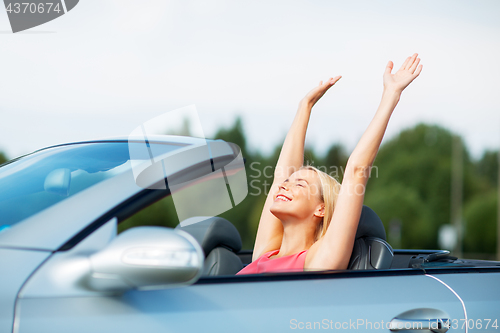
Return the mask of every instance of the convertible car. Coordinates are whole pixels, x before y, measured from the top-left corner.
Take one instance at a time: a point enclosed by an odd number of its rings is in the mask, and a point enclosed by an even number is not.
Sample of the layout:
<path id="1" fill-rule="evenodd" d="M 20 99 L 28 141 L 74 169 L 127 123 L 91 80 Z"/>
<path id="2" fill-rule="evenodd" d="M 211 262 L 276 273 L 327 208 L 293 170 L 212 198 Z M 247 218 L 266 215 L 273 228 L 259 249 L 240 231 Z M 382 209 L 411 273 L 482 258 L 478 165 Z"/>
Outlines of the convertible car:
<path id="1" fill-rule="evenodd" d="M 500 311 L 500 262 L 460 259 L 450 256 L 449 251 L 392 249 L 385 239 L 385 230 L 376 213 L 368 207 L 363 208 L 349 269 L 341 271 L 280 272 L 250 275 L 234 274 L 251 261 L 252 251 L 243 250 L 240 235 L 231 222 L 217 216 L 242 201 L 247 193 L 244 161 L 238 146 L 218 140 L 205 140 L 186 137 L 163 136 L 146 138 L 123 138 L 66 144 L 46 148 L 8 162 L 0 167 L 0 332 L 30 333 L 51 332 L 278 332 L 294 330 L 354 330 L 364 332 L 452 332 L 499 331 Z M 148 226 L 121 228 L 129 221 L 165 198 L 172 198 L 180 221 L 178 227 Z"/>

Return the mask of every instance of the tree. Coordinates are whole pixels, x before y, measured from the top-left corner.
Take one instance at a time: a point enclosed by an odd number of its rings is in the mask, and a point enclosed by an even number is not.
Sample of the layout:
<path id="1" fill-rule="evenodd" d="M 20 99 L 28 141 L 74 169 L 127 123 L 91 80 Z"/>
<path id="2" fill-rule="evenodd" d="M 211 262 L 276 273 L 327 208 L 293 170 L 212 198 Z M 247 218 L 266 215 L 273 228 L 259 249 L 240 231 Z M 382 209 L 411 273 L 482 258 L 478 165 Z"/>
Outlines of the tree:
<path id="1" fill-rule="evenodd" d="M 438 229 L 443 224 L 450 222 L 451 163 L 452 133 L 441 127 L 434 125 L 419 124 L 415 127 L 401 132 L 399 136 L 384 144 L 381 148 L 375 162 L 377 174 L 373 174 L 367 188 L 365 203 L 375 210 L 379 214 L 387 229 L 389 221 L 396 219 L 400 220 L 402 224 L 402 247 L 413 248 L 437 248 Z M 464 160 L 463 197 L 464 201 L 468 200 L 483 188 L 474 173 L 475 168 L 470 159 L 465 147 L 462 142 Z"/>
<path id="2" fill-rule="evenodd" d="M 244 132 L 241 118 L 237 117 L 234 123 L 231 127 L 227 128 L 223 128 L 219 129 L 215 135 L 215 139 L 221 139 L 225 141 L 234 143 L 238 145 L 242 151 L 243 156 L 249 156 L 247 149 L 246 140 Z"/>
<path id="3" fill-rule="evenodd" d="M 8 159 L 3 152 L 0 152 L 0 164 L 2 164 L 8 161 Z"/>
<path id="4" fill-rule="evenodd" d="M 347 164 L 348 156 L 346 152 L 344 146 L 338 143 L 331 146 L 329 150 L 328 150 L 324 159 L 324 164 L 327 168 L 329 174 L 335 178 L 340 182 L 342 182 L 343 177 L 346 164 Z"/>
<path id="5" fill-rule="evenodd" d="M 484 178 L 488 183 L 491 188 L 496 188 L 498 183 L 498 167 L 499 169 L 498 160 L 498 151 L 485 151 L 481 159 L 477 163 L 476 171 L 478 175 Z"/>
<path id="6" fill-rule="evenodd" d="M 496 237 L 497 200 L 497 191 L 491 191 L 482 195 L 478 195 L 468 202 L 464 210 L 465 227 L 464 248 L 464 252 L 473 253 L 490 254 L 494 255 L 496 252 Z"/>

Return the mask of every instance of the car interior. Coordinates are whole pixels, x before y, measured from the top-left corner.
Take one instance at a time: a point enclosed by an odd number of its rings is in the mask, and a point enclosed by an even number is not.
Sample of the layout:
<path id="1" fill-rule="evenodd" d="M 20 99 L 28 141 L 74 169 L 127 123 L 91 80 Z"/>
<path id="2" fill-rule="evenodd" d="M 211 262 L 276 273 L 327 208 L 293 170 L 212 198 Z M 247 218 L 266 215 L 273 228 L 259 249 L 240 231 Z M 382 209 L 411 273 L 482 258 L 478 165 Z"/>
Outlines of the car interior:
<path id="1" fill-rule="evenodd" d="M 500 262 L 484 260 L 460 259 L 453 256 L 446 250 L 422 249 L 393 249 L 387 241 L 384 225 L 376 212 L 367 206 L 363 206 L 348 269 L 354 271 L 426 268 L 496 266 L 500 266 Z M 225 276 L 233 276 L 252 261 L 253 250 L 242 249 L 242 240 L 237 228 L 229 221 L 219 216 L 211 217 L 196 216 L 182 221 L 179 225 L 172 216 L 166 219 L 172 223 L 164 224 L 164 222 L 152 224 L 175 228 L 186 232 L 193 236 L 203 249 L 205 256 L 204 268 L 202 273 L 204 277 Z M 149 206 L 151 199 L 146 198 L 138 206 L 147 205 L 138 211 L 138 207 L 127 205 L 127 210 L 120 215 L 119 219 L 118 233 L 135 226 L 142 221 L 150 220 L 150 216 L 157 215 L 165 216 L 165 212 L 172 211 L 173 207 L 173 201 L 169 204 L 165 201 L 172 198 L 153 190 L 152 194 L 160 200 Z M 142 212 L 148 212 L 143 217 Z"/>
<path id="2" fill-rule="evenodd" d="M 185 231 L 194 237 L 200 244 L 205 254 L 205 260 L 203 276 L 234 275 L 246 265 L 251 263 L 252 251 L 241 250 L 242 242 L 238 231 L 232 223 L 221 217 L 212 217 L 200 222 L 189 224 L 185 223 L 178 225 L 176 229 Z M 386 240 L 385 230 L 382 222 L 376 213 L 367 206 L 363 206 L 353 249 L 348 268 L 350 270 L 362 270 L 385 269 L 393 268 L 394 252 L 392 248 Z M 406 255 L 404 261 L 409 260 L 410 256 Z M 408 263 L 404 268 L 408 268 Z"/>

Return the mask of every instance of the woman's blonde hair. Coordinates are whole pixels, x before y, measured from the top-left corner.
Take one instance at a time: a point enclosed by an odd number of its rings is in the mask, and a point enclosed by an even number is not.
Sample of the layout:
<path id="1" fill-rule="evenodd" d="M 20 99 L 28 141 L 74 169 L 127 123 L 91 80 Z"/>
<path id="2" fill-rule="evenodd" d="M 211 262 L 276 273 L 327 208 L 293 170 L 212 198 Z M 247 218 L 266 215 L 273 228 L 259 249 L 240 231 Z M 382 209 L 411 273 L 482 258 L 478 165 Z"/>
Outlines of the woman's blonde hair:
<path id="1" fill-rule="evenodd" d="M 324 216 L 321 222 L 317 225 L 316 237 L 315 241 L 319 239 L 324 236 L 328 228 L 331 221 L 336 204 L 341 185 L 337 180 L 328 174 L 312 166 L 308 165 L 300 168 L 306 170 L 311 170 L 316 172 L 320 180 L 321 185 L 320 192 L 320 197 L 323 202 L 325 206 Z"/>

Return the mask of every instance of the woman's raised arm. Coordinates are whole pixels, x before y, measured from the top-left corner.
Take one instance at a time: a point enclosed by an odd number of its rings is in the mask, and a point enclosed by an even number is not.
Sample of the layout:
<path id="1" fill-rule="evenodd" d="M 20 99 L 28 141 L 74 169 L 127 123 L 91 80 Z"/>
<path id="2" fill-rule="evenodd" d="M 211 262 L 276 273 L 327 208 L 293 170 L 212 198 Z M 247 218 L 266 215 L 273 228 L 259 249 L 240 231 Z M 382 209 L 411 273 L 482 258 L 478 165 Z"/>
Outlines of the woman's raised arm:
<path id="1" fill-rule="evenodd" d="M 280 220 L 273 215 L 270 211 L 274 196 L 278 189 L 277 185 L 280 184 L 303 165 L 304 159 L 304 147 L 307 128 L 312 108 L 315 104 L 326 92 L 331 87 L 342 77 L 338 76 L 329 80 L 324 83 L 322 82 L 308 93 L 300 102 L 296 115 L 282 147 L 274 173 L 274 179 L 268 195 L 266 199 L 259 223 L 256 239 L 253 252 L 253 261 L 266 252 L 280 248 L 283 234 L 283 227 Z"/>
<path id="2" fill-rule="evenodd" d="M 420 60 L 415 53 L 413 56 L 407 58 L 404 64 L 396 73 L 392 75 L 393 63 L 389 61 L 384 74 L 384 89 L 381 102 L 374 117 L 349 158 L 345 171 L 341 189 L 332 218 L 326 234 L 311 247 L 306 260 L 305 269 L 346 269 L 352 252 L 355 237 L 363 203 L 365 188 L 369 175 L 390 118 L 400 98 L 402 91 L 421 73 L 422 65 L 418 66 Z"/>

